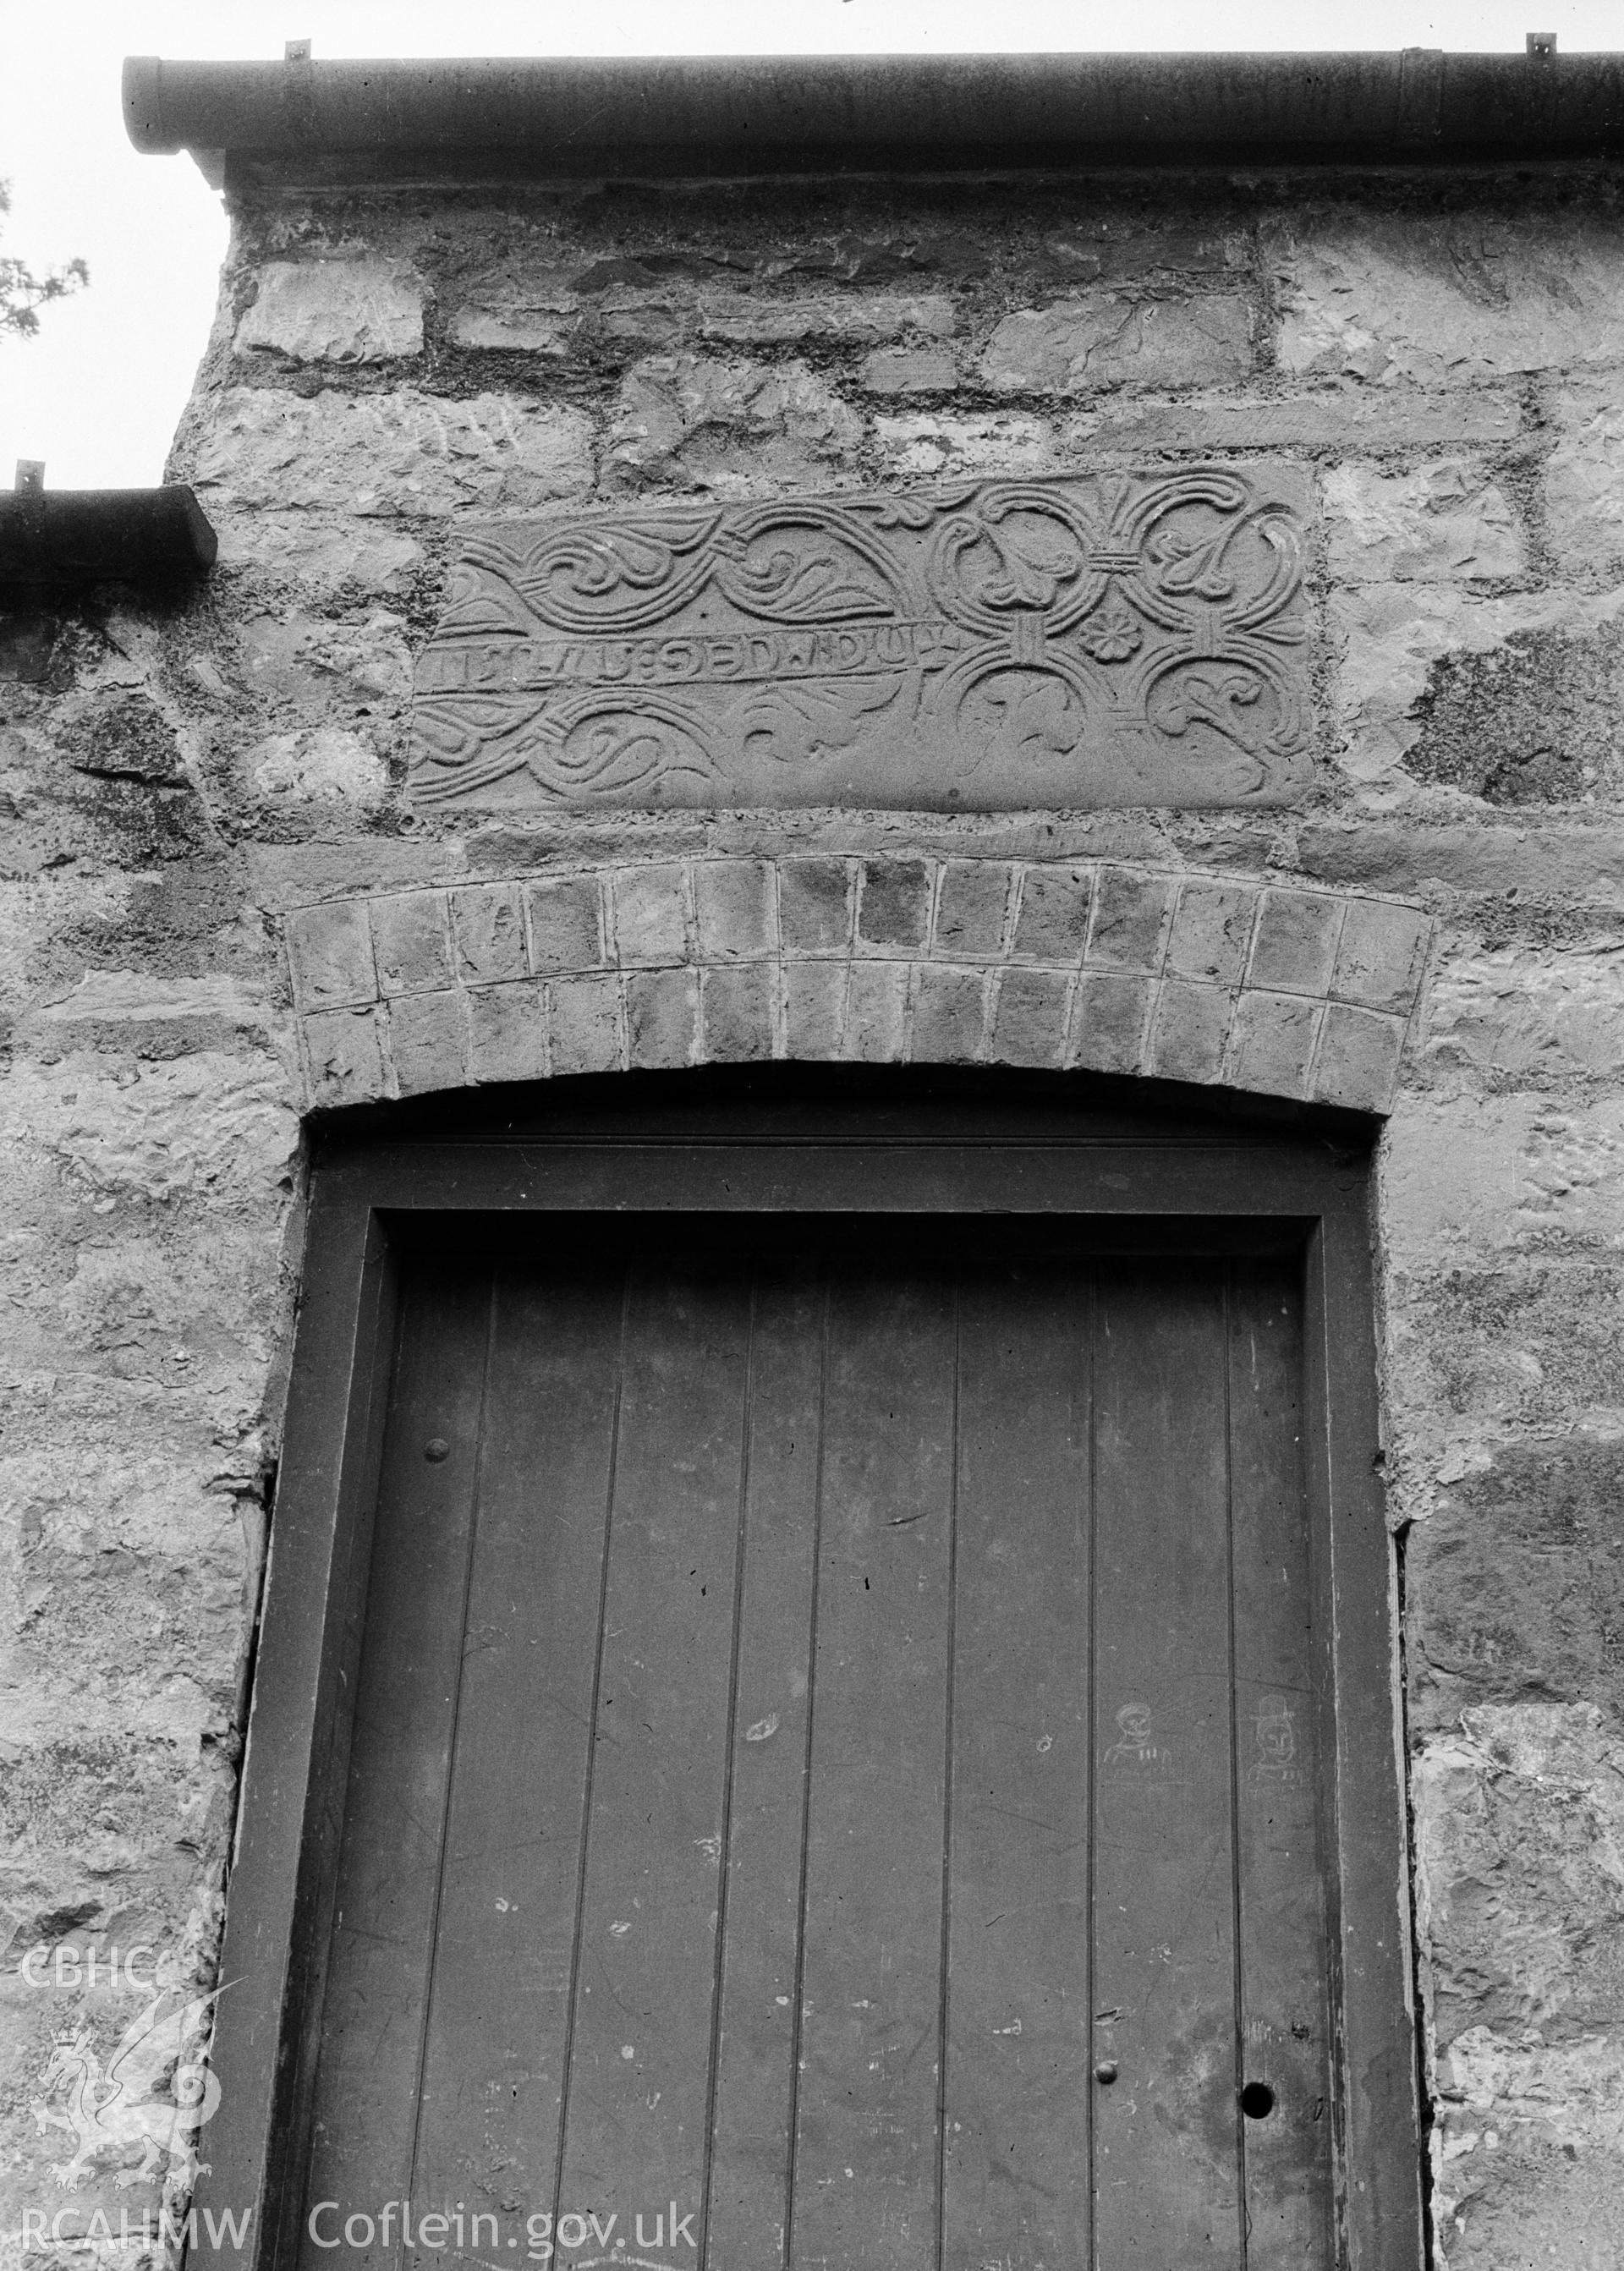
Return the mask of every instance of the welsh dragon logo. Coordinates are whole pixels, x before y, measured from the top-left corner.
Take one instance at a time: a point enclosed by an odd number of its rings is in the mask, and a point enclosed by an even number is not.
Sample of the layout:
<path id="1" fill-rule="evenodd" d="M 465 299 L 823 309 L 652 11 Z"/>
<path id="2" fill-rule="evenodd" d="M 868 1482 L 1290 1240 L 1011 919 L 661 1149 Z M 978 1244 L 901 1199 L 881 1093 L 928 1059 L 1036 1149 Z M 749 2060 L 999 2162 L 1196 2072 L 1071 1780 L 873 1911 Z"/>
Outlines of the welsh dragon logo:
<path id="1" fill-rule="evenodd" d="M 125 2029 L 103 2066 L 93 2047 L 89 2026 L 57 2041 L 42 2078 L 47 2094 L 30 2102 L 38 2129 L 59 2128 L 78 2141 L 71 2157 L 51 2166 L 58 2185 L 75 2190 L 83 2176 L 143 2148 L 139 2164 L 119 2166 L 115 2180 L 120 2187 L 168 2177 L 188 2187 L 208 2169 L 197 2156 L 197 2133 L 214 2115 L 220 2099 L 220 2084 L 205 2061 L 205 2043 L 212 2008 L 222 1989 L 187 2000 L 182 1989 L 163 1988 Z"/>

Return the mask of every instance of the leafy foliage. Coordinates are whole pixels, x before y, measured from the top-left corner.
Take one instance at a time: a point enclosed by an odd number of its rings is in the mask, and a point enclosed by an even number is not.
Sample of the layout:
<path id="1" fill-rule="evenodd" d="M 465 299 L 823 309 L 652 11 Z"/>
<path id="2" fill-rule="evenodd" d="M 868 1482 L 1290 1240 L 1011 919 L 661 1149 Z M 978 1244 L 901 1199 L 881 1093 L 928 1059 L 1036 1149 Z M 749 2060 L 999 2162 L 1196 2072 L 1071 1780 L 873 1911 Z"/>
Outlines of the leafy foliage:
<path id="1" fill-rule="evenodd" d="M 67 296 L 89 283 L 89 271 L 83 259 L 73 259 L 62 268 L 53 268 L 42 275 L 36 275 L 25 261 L 0 253 L 0 336 L 33 337 L 39 329 L 38 309 L 41 306 Z M 0 181 L 0 217 L 10 211 L 10 184 Z"/>

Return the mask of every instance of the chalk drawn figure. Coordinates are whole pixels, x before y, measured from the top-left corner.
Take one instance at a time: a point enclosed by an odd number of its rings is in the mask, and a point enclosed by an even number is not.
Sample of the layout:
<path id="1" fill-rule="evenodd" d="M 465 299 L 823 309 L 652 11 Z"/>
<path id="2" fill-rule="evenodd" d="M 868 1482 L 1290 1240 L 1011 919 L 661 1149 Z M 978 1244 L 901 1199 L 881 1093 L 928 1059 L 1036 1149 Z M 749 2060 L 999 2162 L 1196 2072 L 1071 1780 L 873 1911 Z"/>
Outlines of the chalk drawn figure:
<path id="1" fill-rule="evenodd" d="M 1159 1739 L 1156 1715 L 1148 1702 L 1130 1699 L 1115 1711 L 1116 1738 L 1103 1753 L 1099 1776 L 1099 1822 L 1102 1834 L 1108 1839 L 1158 1850 L 1170 1832 L 1173 1814 L 1188 1779 L 1170 1746 Z"/>
<path id="2" fill-rule="evenodd" d="M 1275 1790 L 1294 1787 L 1301 1778 L 1296 1762 L 1296 1741 L 1293 1715 L 1285 1696 L 1275 1694 L 1263 1697 L 1254 1717 L 1258 1755 L 1251 1768 L 1252 1783 L 1260 1789 Z"/>
<path id="3" fill-rule="evenodd" d="M 1113 1782 L 1153 1785 L 1169 1781 L 1173 1777 L 1173 1754 L 1153 1739 L 1153 1714 L 1147 1704 L 1131 1701 L 1121 1707 L 1114 1716 L 1119 1735 L 1105 1754 L 1103 1767 L 1106 1778 Z"/>
<path id="4" fill-rule="evenodd" d="M 123 2031 L 103 2069 L 88 2026 L 56 2043 L 43 2077 L 48 2096 L 30 2102 L 39 2131 L 58 2126 L 78 2140 L 71 2158 L 51 2166 L 57 2184 L 76 2190 L 81 2176 L 140 2147 L 140 2164 L 119 2167 L 114 2181 L 122 2187 L 170 2175 L 189 2187 L 208 2168 L 197 2156 L 197 2133 L 217 2111 L 221 2089 L 204 2055 L 203 2041 L 210 2012 L 221 1990 L 186 2001 L 178 1990 L 163 1988 Z M 59 2085 L 65 2086 L 60 2109 L 48 2100 Z"/>

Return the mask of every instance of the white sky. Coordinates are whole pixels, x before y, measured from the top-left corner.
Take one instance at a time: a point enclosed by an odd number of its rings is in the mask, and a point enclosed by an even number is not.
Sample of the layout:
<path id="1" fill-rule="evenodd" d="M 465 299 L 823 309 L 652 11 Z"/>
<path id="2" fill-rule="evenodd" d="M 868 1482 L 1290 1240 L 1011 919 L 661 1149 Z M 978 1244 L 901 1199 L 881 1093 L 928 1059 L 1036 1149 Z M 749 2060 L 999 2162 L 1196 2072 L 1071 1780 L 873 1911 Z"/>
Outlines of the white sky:
<path id="1" fill-rule="evenodd" d="M 317 57 L 443 55 L 886 52 L 1433 48 L 1521 51 L 1526 30 L 1555 30 L 1565 51 L 1624 47 L 1619 0 L 1367 0 L 1356 12 L 1342 0 L 1143 0 L 1109 10 L 1069 0 L 1000 0 L 993 8 L 952 0 L 598 0 L 591 9 L 563 10 L 501 0 L 0 0 L 0 176 L 12 182 L 13 211 L 0 244 L 38 268 L 82 255 L 93 271 L 88 292 L 45 310 L 34 341 L 0 341 L 0 486 L 19 456 L 46 460 L 48 488 L 155 484 L 206 336 L 226 231 L 220 206 L 187 157 L 139 157 L 126 141 L 120 102 L 120 62 L 130 51 L 178 58 L 279 57 L 286 39 L 310 36 Z"/>

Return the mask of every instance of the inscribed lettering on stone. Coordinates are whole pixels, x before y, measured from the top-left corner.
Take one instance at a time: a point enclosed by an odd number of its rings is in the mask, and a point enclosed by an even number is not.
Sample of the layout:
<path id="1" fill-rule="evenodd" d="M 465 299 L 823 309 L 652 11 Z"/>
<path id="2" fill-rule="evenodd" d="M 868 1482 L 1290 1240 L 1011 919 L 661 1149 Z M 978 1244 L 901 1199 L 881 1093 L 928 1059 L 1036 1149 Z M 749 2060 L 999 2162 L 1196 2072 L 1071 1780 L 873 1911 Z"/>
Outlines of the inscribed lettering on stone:
<path id="1" fill-rule="evenodd" d="M 951 489 L 583 513 L 566 519 L 486 524 L 467 532 L 443 615 L 417 671 L 411 780 L 418 804 L 672 808 L 834 806 L 934 809 L 1280 804 L 1307 786 L 1309 721 L 1300 482 L 1292 469 L 1247 467 L 970 483 Z"/>

